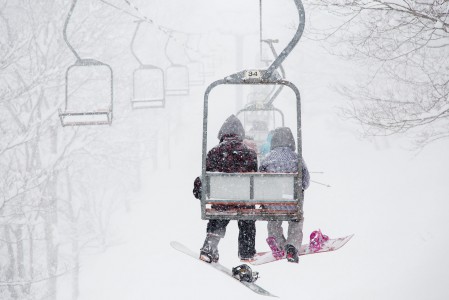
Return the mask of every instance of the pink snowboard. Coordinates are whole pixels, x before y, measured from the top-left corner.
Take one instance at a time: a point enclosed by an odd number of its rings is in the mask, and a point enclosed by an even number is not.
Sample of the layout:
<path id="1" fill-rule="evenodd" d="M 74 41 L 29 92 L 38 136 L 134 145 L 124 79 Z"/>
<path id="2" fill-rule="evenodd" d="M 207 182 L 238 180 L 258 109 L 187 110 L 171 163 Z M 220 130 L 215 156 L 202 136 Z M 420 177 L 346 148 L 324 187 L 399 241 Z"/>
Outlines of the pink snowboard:
<path id="1" fill-rule="evenodd" d="M 348 236 L 343 237 L 334 239 L 331 239 L 324 235 L 322 235 L 320 231 L 314 231 L 311 236 L 311 243 L 309 244 L 302 245 L 300 249 L 298 254 L 299 256 L 318 253 L 328 252 L 337 250 L 346 244 L 353 236 L 353 234 Z M 283 259 L 286 257 L 284 251 L 280 250 L 274 238 L 270 237 L 270 242 L 268 242 L 268 237 L 267 240 L 271 249 L 275 249 L 275 252 L 270 251 L 257 253 L 254 257 L 249 263 L 253 265 L 259 265 L 268 263 Z"/>

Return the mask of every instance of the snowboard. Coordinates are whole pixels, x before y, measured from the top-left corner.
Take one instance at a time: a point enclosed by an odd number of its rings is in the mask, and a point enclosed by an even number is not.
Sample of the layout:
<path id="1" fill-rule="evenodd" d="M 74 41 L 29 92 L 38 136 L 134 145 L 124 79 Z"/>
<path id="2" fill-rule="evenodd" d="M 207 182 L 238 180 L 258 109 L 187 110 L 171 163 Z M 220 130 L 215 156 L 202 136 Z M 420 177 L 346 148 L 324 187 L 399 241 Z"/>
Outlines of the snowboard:
<path id="1" fill-rule="evenodd" d="M 302 245 L 299 251 L 298 255 L 301 256 L 311 254 L 321 253 L 333 251 L 337 250 L 346 244 L 354 235 L 354 234 L 351 235 L 334 239 L 330 239 L 325 242 L 321 245 L 321 249 L 316 251 L 310 249 L 309 244 Z M 286 258 L 286 254 L 282 253 L 284 255 L 279 256 L 277 252 L 267 251 L 265 252 L 261 252 L 256 254 L 253 260 L 248 262 L 252 265 L 259 265 L 281 260 Z M 272 247 L 272 245 L 269 246 Z"/>
<path id="2" fill-rule="evenodd" d="M 180 243 L 175 241 L 170 242 L 170 244 L 173 248 L 211 267 L 227 275 L 248 288 L 254 292 L 261 295 L 266 296 L 277 297 L 254 283 L 255 282 L 249 282 L 241 281 L 234 277 L 232 273 L 231 269 L 224 266 L 219 263 L 214 262 L 210 263 L 205 262 L 199 259 L 200 254 L 193 251 L 187 247 Z"/>

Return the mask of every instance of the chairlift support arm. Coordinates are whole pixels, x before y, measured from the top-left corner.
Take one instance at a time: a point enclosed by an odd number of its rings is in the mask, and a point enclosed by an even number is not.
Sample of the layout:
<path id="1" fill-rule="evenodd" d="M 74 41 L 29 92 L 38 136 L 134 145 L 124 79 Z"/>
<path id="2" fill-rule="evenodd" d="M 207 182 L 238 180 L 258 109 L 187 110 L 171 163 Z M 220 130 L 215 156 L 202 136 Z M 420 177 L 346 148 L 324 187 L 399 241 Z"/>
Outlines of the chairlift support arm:
<path id="1" fill-rule="evenodd" d="M 169 32 L 168 35 L 168 37 L 164 47 L 164 52 L 166 57 L 170 64 L 170 65 L 174 65 L 173 61 L 171 59 L 168 54 L 168 46 L 170 42 L 170 40 L 172 37 L 172 32 Z"/>
<path id="2" fill-rule="evenodd" d="M 137 20 L 136 23 L 136 27 L 131 41 L 130 48 L 131 52 L 134 57 L 138 62 L 141 66 L 143 66 L 143 62 L 140 60 L 135 51 L 135 42 L 137 35 L 138 32 L 143 21 L 141 20 Z"/>
<path id="3" fill-rule="evenodd" d="M 265 103 L 268 105 L 272 105 L 274 101 L 282 91 L 284 87 L 285 86 L 280 86 L 272 95 L 267 97 L 268 100 Z M 264 42 L 268 44 L 271 50 L 274 57 L 278 57 L 278 55 L 275 48 L 274 47 L 273 43 L 277 43 L 278 41 L 279 40 L 266 39 L 261 41 Z M 286 77 L 285 73 L 285 69 L 284 69 L 282 64 L 280 64 L 279 67 L 280 73 L 281 71 L 281 75 L 284 79 Z"/>
<path id="4" fill-rule="evenodd" d="M 304 7 L 301 0 L 293 0 L 297 8 L 299 17 L 299 24 L 296 32 L 293 38 L 271 65 L 268 68 L 266 72 L 262 75 L 262 80 L 266 80 L 271 77 L 273 73 L 282 63 L 288 56 L 299 41 L 304 31 L 305 21 L 305 14 Z"/>
<path id="5" fill-rule="evenodd" d="M 67 36 L 67 28 L 74 10 L 76 6 L 77 2 L 77 0 L 73 0 L 71 6 L 64 24 L 63 34 L 64 40 L 70 50 L 74 55 L 76 57 L 77 61 L 81 60 L 81 58 L 80 56 L 71 44 Z"/>

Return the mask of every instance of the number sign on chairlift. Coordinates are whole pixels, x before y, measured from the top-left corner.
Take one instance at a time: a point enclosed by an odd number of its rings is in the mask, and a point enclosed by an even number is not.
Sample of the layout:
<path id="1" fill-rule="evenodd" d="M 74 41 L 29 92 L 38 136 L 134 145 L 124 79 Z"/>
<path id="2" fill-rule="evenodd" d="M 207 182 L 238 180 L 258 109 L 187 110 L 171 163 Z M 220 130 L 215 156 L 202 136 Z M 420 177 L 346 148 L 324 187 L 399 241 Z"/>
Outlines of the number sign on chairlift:
<path id="1" fill-rule="evenodd" d="M 292 40 L 284 50 L 266 70 L 245 70 L 231 75 L 211 83 L 205 91 L 204 100 L 202 157 L 202 169 L 203 191 L 201 197 L 201 213 L 202 219 L 253 220 L 303 220 L 303 200 L 301 159 L 298 163 L 298 173 L 222 173 L 206 171 L 207 140 L 208 136 L 208 121 L 209 108 L 212 104 L 209 100 L 209 95 L 214 88 L 221 85 L 281 85 L 289 88 L 295 93 L 296 113 L 296 132 L 297 154 L 302 158 L 301 119 L 301 111 L 299 90 L 293 83 L 281 78 L 275 71 L 297 44 L 304 30 L 304 10 L 301 0 L 293 0 L 299 12 L 299 26 Z M 268 208 L 276 204 L 276 209 Z M 224 206 L 228 206 L 226 210 L 221 209 Z M 281 207 L 289 207 L 293 209 L 285 209 Z M 215 206 L 220 205 L 220 209 Z"/>

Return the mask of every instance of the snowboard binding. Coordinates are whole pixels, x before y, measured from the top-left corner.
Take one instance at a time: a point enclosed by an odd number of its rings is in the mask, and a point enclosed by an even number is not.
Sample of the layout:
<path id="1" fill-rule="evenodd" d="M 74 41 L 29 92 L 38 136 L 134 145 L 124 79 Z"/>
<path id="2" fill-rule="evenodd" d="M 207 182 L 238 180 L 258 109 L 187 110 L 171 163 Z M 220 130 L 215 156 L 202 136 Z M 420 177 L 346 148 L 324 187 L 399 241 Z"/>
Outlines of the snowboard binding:
<path id="1" fill-rule="evenodd" d="M 253 272 L 249 266 L 245 264 L 243 264 L 236 267 L 232 268 L 232 273 L 233 277 L 234 277 L 240 281 L 250 282 L 248 283 L 255 282 L 259 277 L 259 273 L 257 272 Z"/>
<path id="2" fill-rule="evenodd" d="M 321 230 L 315 230 L 317 231 L 313 231 L 310 235 L 310 238 L 309 249 L 314 252 L 321 250 L 321 247 L 322 249 L 324 243 L 329 240 L 329 237 L 328 236 L 321 233 Z"/>

